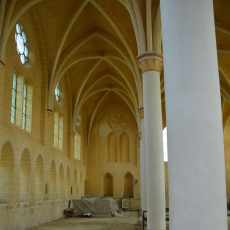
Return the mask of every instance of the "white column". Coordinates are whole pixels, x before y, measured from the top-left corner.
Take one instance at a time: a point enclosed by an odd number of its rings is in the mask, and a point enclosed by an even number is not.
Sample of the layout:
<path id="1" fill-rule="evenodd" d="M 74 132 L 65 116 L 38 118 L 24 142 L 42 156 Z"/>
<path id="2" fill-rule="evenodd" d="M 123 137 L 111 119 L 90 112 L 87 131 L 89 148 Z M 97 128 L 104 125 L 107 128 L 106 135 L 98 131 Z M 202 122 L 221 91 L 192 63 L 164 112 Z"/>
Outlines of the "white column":
<path id="1" fill-rule="evenodd" d="M 149 53 L 139 57 L 139 63 L 142 70 L 143 84 L 144 114 L 144 142 L 145 146 L 146 168 L 147 199 L 147 229 L 152 230 L 160 230 L 165 229 L 165 186 L 164 169 L 163 148 L 162 125 L 161 99 L 160 82 L 160 70 L 162 66 L 162 55 L 150 54 Z"/>
<path id="2" fill-rule="evenodd" d="M 215 33 L 213 9 L 213 2 L 205 0 L 183 0 L 171 1 L 161 0 L 161 9 L 163 41 L 166 106 L 167 127 L 168 135 L 168 149 L 169 159 L 168 163 L 169 181 L 169 196 L 170 230 L 227 230 L 226 193 L 223 137 L 220 94 Z"/>
<path id="3" fill-rule="evenodd" d="M 145 155 L 144 138 L 144 113 L 143 108 L 141 108 L 137 111 L 139 111 L 141 119 L 141 127 L 140 140 L 140 166 L 141 188 L 141 208 L 143 211 L 147 211 L 147 201 L 146 180 L 146 166 Z"/>

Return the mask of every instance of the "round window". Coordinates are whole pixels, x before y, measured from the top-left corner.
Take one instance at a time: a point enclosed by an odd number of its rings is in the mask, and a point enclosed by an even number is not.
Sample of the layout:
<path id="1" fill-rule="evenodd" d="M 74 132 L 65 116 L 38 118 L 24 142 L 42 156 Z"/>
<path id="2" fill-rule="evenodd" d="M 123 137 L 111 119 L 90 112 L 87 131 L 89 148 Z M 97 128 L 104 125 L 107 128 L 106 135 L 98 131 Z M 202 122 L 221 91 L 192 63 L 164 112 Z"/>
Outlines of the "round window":
<path id="1" fill-rule="evenodd" d="M 60 100 L 60 87 L 58 82 L 57 85 L 55 89 L 55 93 L 56 101 L 59 102 Z"/>
<path id="2" fill-rule="evenodd" d="M 81 124 L 81 117 L 82 116 L 78 115 L 76 121 L 77 125 L 80 126 Z"/>
<path id="3" fill-rule="evenodd" d="M 28 63 L 29 55 L 29 49 L 28 40 L 25 32 L 22 26 L 18 23 L 16 23 L 16 25 L 15 38 L 17 51 L 20 57 L 21 62 L 22 64 L 26 64 Z"/>

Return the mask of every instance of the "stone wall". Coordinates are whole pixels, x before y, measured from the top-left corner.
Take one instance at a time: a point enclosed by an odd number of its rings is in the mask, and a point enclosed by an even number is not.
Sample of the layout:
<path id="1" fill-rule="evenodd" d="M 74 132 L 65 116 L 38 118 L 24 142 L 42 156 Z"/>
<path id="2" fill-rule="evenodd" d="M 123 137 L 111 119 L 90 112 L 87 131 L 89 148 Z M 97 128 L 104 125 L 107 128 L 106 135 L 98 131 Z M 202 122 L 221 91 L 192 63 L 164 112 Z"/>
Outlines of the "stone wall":
<path id="1" fill-rule="evenodd" d="M 32 205 L 28 202 L 24 202 L 12 204 L 0 204 L 0 229 L 9 230 L 23 230 L 49 222 L 62 218 L 63 218 L 63 210 L 68 207 L 68 200 L 56 200 L 52 201 L 48 201 L 38 202 Z"/>

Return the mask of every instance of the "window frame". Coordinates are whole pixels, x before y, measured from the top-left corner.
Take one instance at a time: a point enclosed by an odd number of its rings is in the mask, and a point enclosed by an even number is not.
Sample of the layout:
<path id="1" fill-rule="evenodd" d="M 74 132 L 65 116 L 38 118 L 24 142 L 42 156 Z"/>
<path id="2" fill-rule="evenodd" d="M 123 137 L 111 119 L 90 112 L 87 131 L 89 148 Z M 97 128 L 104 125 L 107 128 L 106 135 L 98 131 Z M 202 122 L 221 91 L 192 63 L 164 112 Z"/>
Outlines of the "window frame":
<path id="1" fill-rule="evenodd" d="M 28 99 L 27 95 L 28 91 L 28 86 L 26 82 L 24 80 L 23 89 L 23 100 L 22 98 L 23 102 L 22 117 L 22 129 L 25 130 L 26 130 L 27 110 L 27 105 Z"/>
<path id="2" fill-rule="evenodd" d="M 17 22 L 15 26 L 15 39 L 17 52 L 20 58 L 21 63 L 24 65 L 28 64 L 29 60 L 29 55 L 30 51 L 29 46 L 28 37 L 25 30 L 23 25 L 21 23 Z M 24 44 L 20 44 L 20 41 L 18 40 L 18 36 L 20 36 L 23 43 Z M 23 48 L 23 51 L 20 51 L 20 48 Z"/>
<path id="3" fill-rule="evenodd" d="M 11 123 L 15 124 L 16 122 L 16 115 L 17 99 L 17 83 L 18 77 L 15 71 L 13 74 L 12 94 L 11 107 Z M 14 104 L 13 106 L 13 102 L 14 100 Z M 12 111 L 13 109 L 14 111 L 14 112 Z M 14 87 L 15 85 L 15 89 Z M 12 119 L 13 117 L 13 121 Z"/>

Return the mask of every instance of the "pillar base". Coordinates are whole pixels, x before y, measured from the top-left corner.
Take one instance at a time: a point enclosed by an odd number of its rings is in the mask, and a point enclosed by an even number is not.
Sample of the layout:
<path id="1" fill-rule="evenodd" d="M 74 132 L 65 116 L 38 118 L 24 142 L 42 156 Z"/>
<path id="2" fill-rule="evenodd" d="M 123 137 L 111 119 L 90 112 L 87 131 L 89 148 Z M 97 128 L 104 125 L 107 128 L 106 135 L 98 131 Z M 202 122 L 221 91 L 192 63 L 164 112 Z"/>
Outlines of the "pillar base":
<path id="1" fill-rule="evenodd" d="M 167 230 L 165 229 L 153 229 L 147 228 L 147 230 Z"/>

